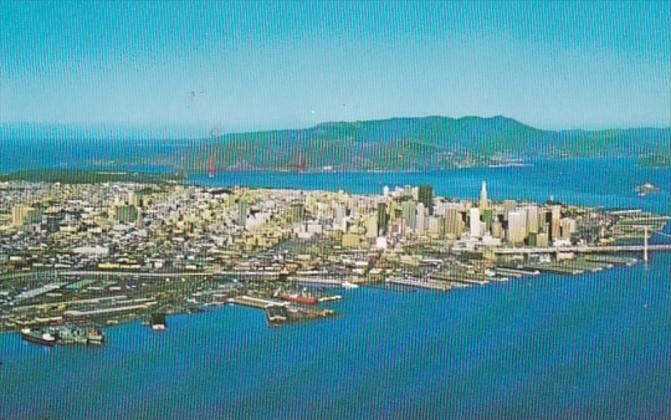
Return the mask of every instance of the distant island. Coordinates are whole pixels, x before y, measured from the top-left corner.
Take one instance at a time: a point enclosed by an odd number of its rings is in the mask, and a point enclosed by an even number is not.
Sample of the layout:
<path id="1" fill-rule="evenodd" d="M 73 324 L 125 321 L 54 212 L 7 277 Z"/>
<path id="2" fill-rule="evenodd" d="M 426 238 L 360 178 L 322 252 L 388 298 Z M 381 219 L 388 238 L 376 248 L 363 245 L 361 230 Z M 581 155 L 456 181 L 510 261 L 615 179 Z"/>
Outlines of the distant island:
<path id="1" fill-rule="evenodd" d="M 232 170 L 337 171 L 427 170 L 466 167 L 515 165 L 529 159 L 544 158 L 548 159 L 574 157 L 637 157 L 640 164 L 652 166 L 671 166 L 671 128 L 647 128 L 613 129 L 596 131 L 576 130 L 556 131 L 537 129 L 510 118 L 500 116 L 485 118 L 472 116 L 457 118 L 431 116 L 348 122 L 330 122 L 303 129 L 277 130 L 227 134 L 211 138 L 179 150 L 168 156 L 157 157 L 159 163 L 172 165 L 184 170 L 213 172 Z"/>

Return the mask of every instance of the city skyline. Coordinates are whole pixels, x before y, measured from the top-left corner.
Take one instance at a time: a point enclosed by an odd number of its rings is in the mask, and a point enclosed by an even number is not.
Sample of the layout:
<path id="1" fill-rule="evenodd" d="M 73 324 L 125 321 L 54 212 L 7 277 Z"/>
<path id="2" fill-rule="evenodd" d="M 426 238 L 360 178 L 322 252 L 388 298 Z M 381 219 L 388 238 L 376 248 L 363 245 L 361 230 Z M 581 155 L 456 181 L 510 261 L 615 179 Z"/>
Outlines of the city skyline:
<path id="1" fill-rule="evenodd" d="M 275 4 L 213 3 L 201 7 L 191 4 L 165 3 L 3 3 L 2 12 L 1 124 L 17 122 L 96 125 L 175 126 L 227 132 L 274 128 L 308 127 L 323 121 L 349 121 L 419 115 L 478 116 L 506 115 L 536 127 L 548 129 L 590 129 L 669 125 L 671 41 L 667 2 L 625 3 L 473 3 L 419 4 L 408 8 L 399 3 L 350 4 Z"/>

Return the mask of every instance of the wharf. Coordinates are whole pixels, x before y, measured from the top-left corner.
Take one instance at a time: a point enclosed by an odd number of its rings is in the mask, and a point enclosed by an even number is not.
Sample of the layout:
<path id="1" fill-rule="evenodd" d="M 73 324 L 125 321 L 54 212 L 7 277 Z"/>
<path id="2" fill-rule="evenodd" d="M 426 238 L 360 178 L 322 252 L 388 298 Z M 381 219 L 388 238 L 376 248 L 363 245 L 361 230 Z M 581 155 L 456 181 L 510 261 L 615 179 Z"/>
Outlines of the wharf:
<path id="1" fill-rule="evenodd" d="M 451 288 L 449 283 L 440 281 L 432 280 L 426 280 L 412 279 L 395 277 L 391 277 L 384 280 L 386 281 L 384 282 L 399 285 L 410 286 L 419 288 L 423 288 L 435 290 L 446 291 Z"/>
<path id="2" fill-rule="evenodd" d="M 547 263 L 545 264 L 526 264 L 522 267 L 529 269 L 532 269 L 544 272 L 559 274 L 568 274 L 575 275 L 584 273 L 584 271 L 576 268 L 568 267 L 564 265 L 553 263 Z"/>
<path id="3" fill-rule="evenodd" d="M 284 301 L 272 299 L 255 297 L 244 295 L 233 298 L 228 298 L 228 303 L 241 305 L 258 309 L 264 309 L 269 306 L 287 306 L 290 304 Z"/>
<path id="4" fill-rule="evenodd" d="M 297 276 L 291 276 L 287 278 L 288 281 L 303 284 L 325 285 L 329 286 L 342 287 L 344 281 L 335 279 L 329 279 L 313 277 Z"/>
<path id="5" fill-rule="evenodd" d="M 465 273 L 461 272 L 448 272 L 444 273 L 434 273 L 430 275 L 431 278 L 436 280 L 460 283 L 470 285 L 483 285 L 489 283 L 489 280 Z"/>
<path id="6" fill-rule="evenodd" d="M 595 272 L 603 270 L 603 269 L 612 268 L 613 264 L 605 262 L 597 262 L 589 261 L 582 259 L 575 259 L 577 260 L 567 261 L 567 265 L 578 269 L 582 269 L 586 271 L 590 271 Z"/>
<path id="7" fill-rule="evenodd" d="M 498 265 L 495 269 L 495 273 L 496 272 L 500 274 L 505 275 L 516 277 L 531 276 L 539 275 L 541 271 L 537 270 L 530 271 L 517 268 L 503 267 L 498 267 Z"/>
<path id="8" fill-rule="evenodd" d="M 625 265 L 630 266 L 634 264 L 638 261 L 636 258 L 630 257 L 623 257 L 608 255 L 597 255 L 591 254 L 593 255 L 587 255 L 583 258 L 587 261 L 602 263 L 607 263 L 619 265 Z"/>

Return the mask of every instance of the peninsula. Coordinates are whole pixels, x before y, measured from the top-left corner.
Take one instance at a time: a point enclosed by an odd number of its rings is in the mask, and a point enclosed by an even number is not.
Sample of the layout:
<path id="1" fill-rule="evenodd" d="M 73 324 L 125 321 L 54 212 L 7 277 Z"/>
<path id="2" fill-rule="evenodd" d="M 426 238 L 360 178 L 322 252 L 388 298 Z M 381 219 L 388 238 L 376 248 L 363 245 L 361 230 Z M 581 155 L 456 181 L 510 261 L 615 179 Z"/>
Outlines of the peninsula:
<path id="1" fill-rule="evenodd" d="M 670 250 L 671 245 L 647 245 L 651 235 L 661 235 L 669 217 L 637 210 L 608 210 L 569 205 L 550 200 L 544 203 L 490 200 L 484 181 L 478 200 L 460 200 L 436 196 L 431 185 L 386 187 L 377 195 L 360 195 L 343 192 L 207 187 L 169 183 L 107 182 L 102 183 L 8 181 L 0 182 L 0 264 L 0 330 L 20 330 L 26 339 L 43 344 L 102 342 L 99 331 L 106 326 L 139 319 L 158 330 L 165 329 L 165 314 L 199 312 L 210 306 L 233 304 L 264 310 L 269 326 L 334 316 L 338 307 L 327 302 L 340 299 L 339 290 L 363 286 L 446 291 L 504 281 L 545 272 L 573 275 L 636 262 L 640 258 L 647 259 L 649 251 Z"/>

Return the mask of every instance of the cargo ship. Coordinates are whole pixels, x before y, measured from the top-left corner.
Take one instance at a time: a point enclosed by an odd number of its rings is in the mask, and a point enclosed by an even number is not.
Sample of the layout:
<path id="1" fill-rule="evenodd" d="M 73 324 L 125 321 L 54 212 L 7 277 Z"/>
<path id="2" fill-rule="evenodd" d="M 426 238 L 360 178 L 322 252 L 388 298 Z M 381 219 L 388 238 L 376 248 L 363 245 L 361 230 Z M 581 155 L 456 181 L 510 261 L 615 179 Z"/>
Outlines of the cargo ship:
<path id="1" fill-rule="evenodd" d="M 25 340 L 37 344 L 53 347 L 56 343 L 56 338 L 48 332 L 44 332 L 37 330 L 34 331 L 29 328 L 25 328 L 20 331 L 21 336 Z"/>
<path id="2" fill-rule="evenodd" d="M 314 296 L 310 295 L 304 291 L 302 292 L 281 292 L 277 294 L 277 297 L 287 301 L 299 303 L 312 305 L 318 303 L 318 298 Z"/>

